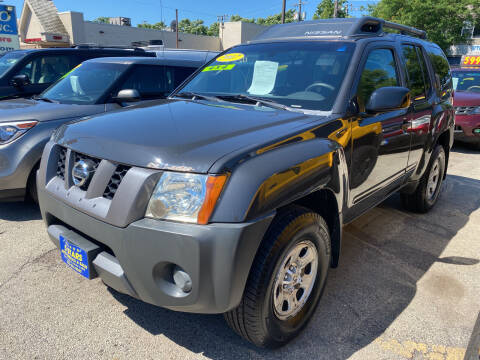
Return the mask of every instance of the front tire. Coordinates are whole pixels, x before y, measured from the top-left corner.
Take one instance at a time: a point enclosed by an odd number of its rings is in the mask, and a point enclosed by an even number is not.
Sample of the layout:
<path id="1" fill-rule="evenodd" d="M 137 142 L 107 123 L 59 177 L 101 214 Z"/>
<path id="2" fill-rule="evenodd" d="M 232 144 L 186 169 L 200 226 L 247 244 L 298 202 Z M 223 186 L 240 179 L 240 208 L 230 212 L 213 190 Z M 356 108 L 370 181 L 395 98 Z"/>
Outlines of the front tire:
<path id="1" fill-rule="evenodd" d="M 441 189 L 445 172 L 446 161 L 445 152 L 441 145 L 437 145 L 432 155 L 427 169 L 422 177 L 418 186 L 415 192 L 411 194 L 401 194 L 402 203 L 405 209 L 414 212 L 421 213 L 425 213 L 431 210 L 436 203 L 438 199 Z"/>
<path id="2" fill-rule="evenodd" d="M 299 334 L 309 321 L 318 304 L 325 286 L 331 259 L 330 237 L 327 224 L 321 216 L 303 207 L 295 206 L 280 211 L 273 221 L 262 242 L 252 266 L 241 303 L 237 308 L 225 314 L 225 318 L 230 327 L 242 337 L 258 346 L 270 348 L 277 348 L 287 343 Z"/>
<path id="3" fill-rule="evenodd" d="M 39 168 L 39 165 L 36 165 L 30 174 L 28 179 L 27 182 L 27 188 L 28 200 L 38 205 L 38 196 L 36 178 L 37 172 Z"/>

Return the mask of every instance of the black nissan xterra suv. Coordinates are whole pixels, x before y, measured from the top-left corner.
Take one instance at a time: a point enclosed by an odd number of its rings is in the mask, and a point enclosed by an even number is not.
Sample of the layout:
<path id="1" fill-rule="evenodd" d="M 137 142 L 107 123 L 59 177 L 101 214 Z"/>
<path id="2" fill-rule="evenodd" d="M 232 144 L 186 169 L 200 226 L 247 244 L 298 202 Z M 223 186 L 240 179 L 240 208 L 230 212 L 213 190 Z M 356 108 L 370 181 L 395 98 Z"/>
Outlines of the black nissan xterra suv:
<path id="1" fill-rule="evenodd" d="M 231 48 L 204 66 L 159 106 L 102 115 L 59 128 L 46 146 L 38 176 L 39 201 L 48 232 L 67 265 L 88 278 L 100 277 L 106 285 L 146 302 L 174 310 L 199 313 L 224 313 L 228 324 L 240 335 L 257 345 L 273 348 L 286 343 L 298 334 L 313 315 L 324 288 L 329 268 L 338 266 L 343 226 L 399 190 L 406 209 L 425 213 L 436 204 L 446 172 L 453 135 L 452 83 L 448 63 L 439 47 L 425 40 L 425 32 L 374 18 L 367 18 L 319 21 L 271 26 L 254 41 Z M 384 33 L 386 27 L 400 31 L 400 35 Z"/>

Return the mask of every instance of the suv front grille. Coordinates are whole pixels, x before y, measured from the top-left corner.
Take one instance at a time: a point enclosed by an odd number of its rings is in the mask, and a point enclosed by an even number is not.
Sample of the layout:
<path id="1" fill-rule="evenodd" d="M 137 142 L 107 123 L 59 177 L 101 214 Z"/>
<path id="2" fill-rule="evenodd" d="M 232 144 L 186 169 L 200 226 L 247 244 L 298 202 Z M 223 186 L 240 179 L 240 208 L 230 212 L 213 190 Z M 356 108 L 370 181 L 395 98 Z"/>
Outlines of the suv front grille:
<path id="1" fill-rule="evenodd" d="M 457 106 L 459 107 L 455 107 L 455 114 L 458 115 L 466 115 L 468 114 L 475 109 L 475 106 L 468 106 L 470 107 L 462 106 Z"/>
<path id="2" fill-rule="evenodd" d="M 62 179 L 63 180 L 65 180 L 65 165 L 66 161 L 67 149 L 62 147 L 59 152 L 59 157 L 57 162 L 57 166 L 56 175 Z"/>
<path id="3" fill-rule="evenodd" d="M 100 179 L 105 179 L 105 176 L 110 176 L 109 181 L 102 194 L 103 195 L 97 195 L 109 200 L 113 199 L 120 185 L 128 171 L 132 168 L 129 166 L 118 164 L 113 164 L 115 170 L 111 173 L 100 176 Z M 102 161 L 107 161 L 72 151 L 70 161 L 74 161 L 70 166 L 71 169 L 77 162 L 86 161 L 93 165 L 90 178 L 87 182 L 78 188 L 84 191 L 87 191 L 94 177 L 95 172 L 100 171 L 112 171 L 112 167 L 108 166 L 104 168 L 105 170 L 99 170 L 99 166 Z M 56 176 L 71 186 L 73 185 L 72 175 L 66 169 L 68 149 L 64 147 L 59 147 L 56 172 Z"/>
<path id="4" fill-rule="evenodd" d="M 122 165 L 118 165 L 107 186 L 104 192 L 103 197 L 107 199 L 112 200 L 118 188 L 124 177 L 130 169 L 130 167 L 128 166 Z"/>

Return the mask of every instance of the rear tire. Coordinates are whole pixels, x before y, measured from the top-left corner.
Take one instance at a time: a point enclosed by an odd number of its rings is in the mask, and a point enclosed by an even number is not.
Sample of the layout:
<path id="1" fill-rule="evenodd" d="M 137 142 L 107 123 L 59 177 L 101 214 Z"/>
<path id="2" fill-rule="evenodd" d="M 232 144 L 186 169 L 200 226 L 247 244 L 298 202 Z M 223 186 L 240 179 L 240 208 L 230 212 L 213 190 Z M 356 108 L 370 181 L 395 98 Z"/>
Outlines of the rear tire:
<path id="1" fill-rule="evenodd" d="M 415 192 L 411 194 L 401 194 L 401 198 L 404 208 L 410 211 L 420 213 L 425 213 L 431 210 L 436 203 L 438 199 L 441 189 L 445 172 L 446 161 L 445 152 L 441 145 L 437 145 L 432 155 L 427 169 L 422 177 L 418 186 Z"/>
<path id="2" fill-rule="evenodd" d="M 252 266 L 241 303 L 238 307 L 224 315 L 229 326 L 239 335 L 258 346 L 270 348 L 277 348 L 287 343 L 299 334 L 309 321 L 318 304 L 325 286 L 331 258 L 330 236 L 327 224 L 321 216 L 303 207 L 293 206 L 279 212 L 273 221 L 262 242 Z"/>

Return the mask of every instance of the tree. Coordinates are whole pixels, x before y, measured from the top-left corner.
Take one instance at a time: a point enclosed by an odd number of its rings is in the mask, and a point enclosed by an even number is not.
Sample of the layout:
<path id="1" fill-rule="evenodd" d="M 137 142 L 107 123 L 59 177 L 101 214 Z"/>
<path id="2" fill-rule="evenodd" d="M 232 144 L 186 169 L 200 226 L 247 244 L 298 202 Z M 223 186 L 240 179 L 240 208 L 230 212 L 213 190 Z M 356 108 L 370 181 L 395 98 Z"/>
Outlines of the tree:
<path id="1" fill-rule="evenodd" d="M 462 29 L 466 21 L 474 22 L 474 19 L 480 18 L 480 0 L 412 0 L 408 1 L 400 0 L 380 0 L 377 4 L 369 7 L 370 15 L 425 30 L 429 39 L 438 44 L 445 52 L 452 44 L 466 43 L 470 40 L 462 33 Z"/>
<path id="2" fill-rule="evenodd" d="M 239 15 L 233 15 L 230 17 L 230 21 L 233 22 L 237 22 L 239 21 L 249 23 L 255 23 L 255 19 L 254 18 L 248 19 L 250 18 L 244 18 Z"/>
<path id="3" fill-rule="evenodd" d="M 258 18 L 256 21 L 257 24 L 268 26 L 278 24 L 280 24 L 282 16 L 281 13 L 277 13 L 279 14 L 272 15 L 265 18 Z M 293 21 L 295 21 L 294 15 L 295 17 L 295 9 L 291 9 L 285 12 L 285 23 L 295 22 Z"/>
<path id="4" fill-rule="evenodd" d="M 109 17 L 99 17 L 95 19 L 94 18 L 93 22 L 100 23 L 104 23 L 108 24 L 110 21 Z"/>
<path id="5" fill-rule="evenodd" d="M 154 24 L 145 23 L 139 24 L 138 25 L 139 28 L 143 28 L 159 30 L 165 30 L 167 26 L 166 25 L 163 21 L 161 21 Z"/>
<path id="6" fill-rule="evenodd" d="M 334 17 L 334 0 L 323 0 L 319 5 L 318 3 L 317 9 L 314 14 L 313 19 L 326 19 Z M 338 0 L 338 7 L 337 18 L 344 18 L 348 16 L 347 11 L 347 0 Z"/>
<path id="7" fill-rule="evenodd" d="M 279 14 L 272 15 L 265 18 L 244 18 L 239 15 L 235 15 L 231 16 L 230 21 L 240 21 L 250 23 L 256 23 L 256 24 L 268 26 L 281 23 L 281 13 L 277 13 Z M 287 23 L 295 21 L 295 10 L 291 9 L 286 11 L 285 18 L 285 22 Z"/>
<path id="8" fill-rule="evenodd" d="M 208 29 L 207 34 L 207 35 L 212 36 L 219 36 L 219 23 L 217 22 L 213 22 Z"/>
<path id="9" fill-rule="evenodd" d="M 208 27 L 204 25 L 204 21 L 199 19 L 192 21 L 188 19 L 184 19 L 179 22 L 178 27 L 179 31 L 181 32 L 200 35 L 207 35 L 208 29 Z"/>

